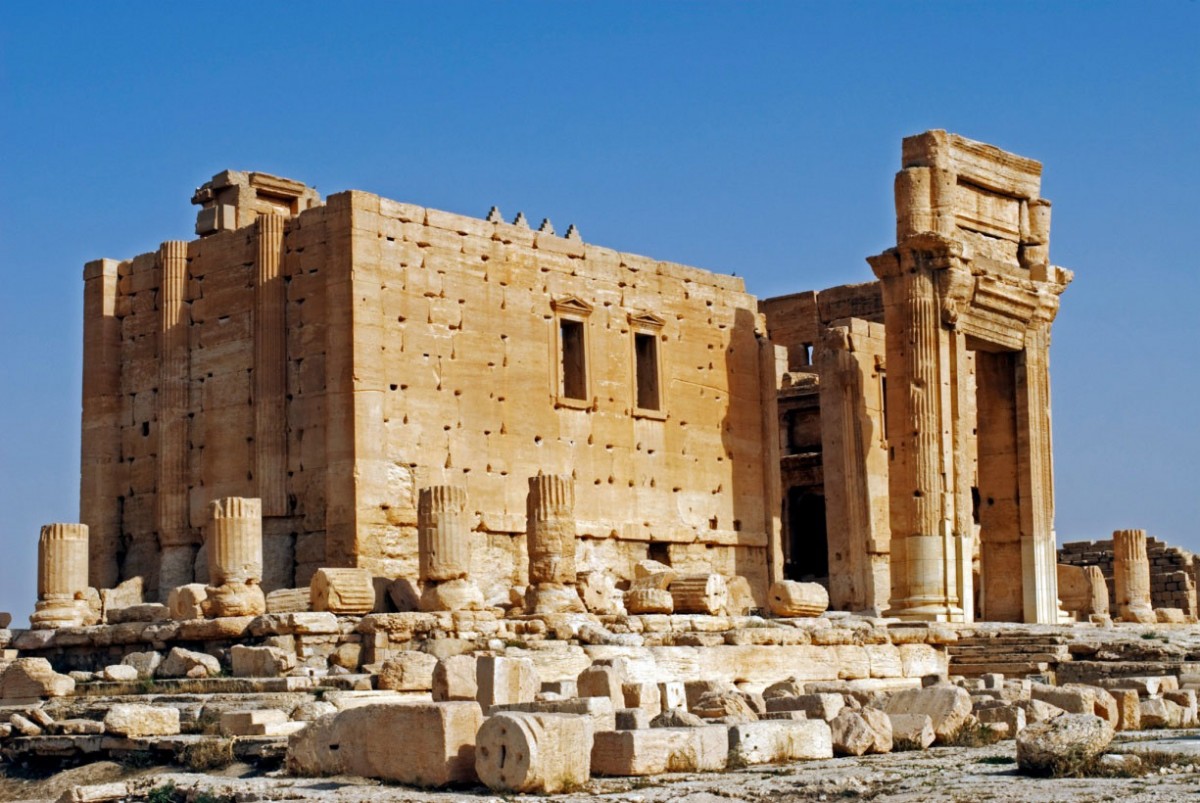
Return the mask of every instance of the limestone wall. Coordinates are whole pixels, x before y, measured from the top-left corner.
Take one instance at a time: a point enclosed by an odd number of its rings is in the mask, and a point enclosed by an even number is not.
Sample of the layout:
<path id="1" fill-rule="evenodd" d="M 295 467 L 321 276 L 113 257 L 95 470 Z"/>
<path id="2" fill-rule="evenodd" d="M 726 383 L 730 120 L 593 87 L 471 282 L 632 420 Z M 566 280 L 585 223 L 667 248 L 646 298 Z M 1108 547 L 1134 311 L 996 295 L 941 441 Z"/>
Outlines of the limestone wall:
<path id="1" fill-rule="evenodd" d="M 202 532 L 208 501 L 229 495 L 264 498 L 264 588 L 305 584 L 318 566 L 362 565 L 382 576 L 417 576 L 416 501 L 420 486 L 455 483 L 468 490 L 475 572 L 492 596 L 525 581 L 525 497 L 528 478 L 540 472 L 573 475 L 577 489 L 578 570 L 608 567 L 625 576 L 653 543 L 675 566 L 749 576 L 757 593 L 766 593 L 768 539 L 779 512 L 770 501 L 778 470 L 763 433 L 774 435 L 774 356 L 764 338 L 755 302 L 739 280 L 510 225 L 431 210 L 347 191 L 290 218 L 272 216 L 127 260 L 89 263 L 86 279 L 83 487 L 82 520 L 93 525 L 92 585 L 103 586 L 140 574 L 151 591 L 158 588 L 162 542 L 194 562 L 193 576 L 206 577 Z M 582 386 L 564 386 L 564 337 L 582 332 Z"/>

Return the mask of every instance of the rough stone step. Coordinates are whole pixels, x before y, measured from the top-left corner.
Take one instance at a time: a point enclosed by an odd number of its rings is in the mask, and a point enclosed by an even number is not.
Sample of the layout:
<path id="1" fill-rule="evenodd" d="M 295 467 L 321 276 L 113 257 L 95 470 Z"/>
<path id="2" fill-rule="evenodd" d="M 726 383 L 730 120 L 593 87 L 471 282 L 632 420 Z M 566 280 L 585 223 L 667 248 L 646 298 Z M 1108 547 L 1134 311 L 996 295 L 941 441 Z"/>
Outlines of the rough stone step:
<path id="1" fill-rule="evenodd" d="M 163 737 L 128 738 L 106 735 L 82 735 L 78 736 L 44 736 L 20 737 L 6 741 L 0 753 L 6 761 L 14 763 L 42 759 L 57 759 L 61 761 L 94 761 L 108 759 L 120 760 L 147 754 L 159 760 L 173 761 L 182 756 L 188 748 L 202 744 L 212 744 L 212 735 L 179 735 Z M 278 764 L 286 754 L 287 736 L 275 737 L 242 737 L 232 740 L 232 750 L 235 759 L 252 763 Z"/>
<path id="2" fill-rule="evenodd" d="M 1066 658 L 1071 654 L 1066 646 L 1042 645 L 949 645 L 946 652 L 951 656 L 986 655 L 1039 654 L 1051 654 Z"/>
<path id="3" fill-rule="evenodd" d="M 1069 662 L 1071 657 L 1062 655 L 1045 653 L 989 654 L 980 654 L 963 656 L 951 654 L 949 662 L 951 666 L 973 665 L 986 663 L 991 664 L 1043 662 L 1050 663 Z"/>
<path id="4" fill-rule="evenodd" d="M 951 664 L 948 671 L 952 675 L 960 675 L 966 677 L 976 677 L 983 674 L 998 673 L 1002 674 L 1009 678 L 1018 678 L 1027 676 L 1044 674 L 1050 671 L 1050 665 L 1043 662 L 1014 663 L 1009 663 L 958 665 Z"/>
<path id="5" fill-rule="evenodd" d="M 1074 682 L 1089 683 L 1104 678 L 1177 675 L 1199 671 L 1200 666 L 1193 662 L 1144 662 L 1073 661 L 1061 665 L 1058 669 L 1060 682 Z"/>

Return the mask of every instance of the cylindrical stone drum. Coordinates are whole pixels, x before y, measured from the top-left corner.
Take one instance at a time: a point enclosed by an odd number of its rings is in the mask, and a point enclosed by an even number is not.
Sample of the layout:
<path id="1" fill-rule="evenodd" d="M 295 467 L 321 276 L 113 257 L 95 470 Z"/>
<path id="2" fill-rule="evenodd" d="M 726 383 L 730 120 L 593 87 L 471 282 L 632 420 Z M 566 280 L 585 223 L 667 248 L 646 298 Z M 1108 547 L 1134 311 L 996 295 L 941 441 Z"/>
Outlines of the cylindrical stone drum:
<path id="1" fill-rule="evenodd" d="M 78 523 L 53 523 L 41 527 L 38 551 L 38 597 L 43 600 L 52 597 L 74 598 L 84 593 L 88 587 L 88 526 Z"/>
<path id="2" fill-rule="evenodd" d="M 584 716 L 503 712 L 489 717 L 478 730 L 475 752 L 475 767 L 480 780 L 491 789 L 518 792 L 551 794 L 586 784 L 589 780 L 592 743 L 591 720 Z"/>
<path id="3" fill-rule="evenodd" d="M 574 584 L 576 577 L 575 548 L 576 528 L 574 516 L 574 484 L 570 477 L 554 475 L 540 475 L 529 479 L 529 493 L 527 499 L 527 541 L 529 557 L 529 580 L 530 584 L 549 583 Z"/>
<path id="4" fill-rule="evenodd" d="M 1152 608 L 1151 597 L 1150 569 L 1146 546 L 1146 530 L 1118 530 L 1113 533 L 1114 560 L 1113 564 L 1114 582 L 1118 612 L 1124 616 L 1130 611 L 1144 611 Z"/>
<path id="5" fill-rule="evenodd" d="M 710 573 L 704 574 L 688 575 L 676 578 L 669 587 L 676 613 L 682 613 L 716 615 L 726 608 L 728 600 L 727 582 L 721 574 Z"/>
<path id="6" fill-rule="evenodd" d="M 418 502 L 418 546 L 420 578 L 424 581 L 447 581 L 466 577 L 470 569 L 470 541 L 466 490 L 446 484 L 421 489 Z"/>
<path id="7" fill-rule="evenodd" d="M 256 498 L 227 497 L 210 503 L 210 516 L 207 539 L 210 585 L 261 583 L 263 568 L 263 554 L 261 500 Z"/>

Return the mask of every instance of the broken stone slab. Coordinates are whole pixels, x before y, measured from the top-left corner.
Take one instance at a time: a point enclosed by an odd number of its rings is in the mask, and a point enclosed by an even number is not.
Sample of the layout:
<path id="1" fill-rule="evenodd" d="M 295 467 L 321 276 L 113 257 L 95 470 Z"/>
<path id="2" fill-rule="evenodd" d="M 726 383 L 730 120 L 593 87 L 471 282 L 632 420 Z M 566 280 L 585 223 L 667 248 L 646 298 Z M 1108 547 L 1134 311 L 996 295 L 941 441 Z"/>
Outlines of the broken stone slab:
<path id="1" fill-rule="evenodd" d="M 965 689 L 948 685 L 936 685 L 919 689 L 910 689 L 893 694 L 886 702 L 884 711 L 889 714 L 925 714 L 930 717 L 937 740 L 943 742 L 950 740 L 966 723 L 972 711 L 972 701 L 970 695 Z"/>
<path id="2" fill-rule="evenodd" d="M 100 674 L 102 680 L 110 682 L 118 682 L 135 681 L 139 678 L 139 673 L 136 667 L 126 664 L 117 664 L 104 667 Z"/>
<path id="3" fill-rule="evenodd" d="M 720 719 L 727 724 L 757 721 L 758 716 L 742 694 L 736 691 L 714 691 L 703 694 L 690 711 L 703 719 Z"/>
<path id="4" fill-rule="evenodd" d="M 7 666 L 0 677 L 0 699 L 10 700 L 68 696 L 75 692 L 75 681 L 69 676 L 56 673 L 46 658 L 18 658 Z"/>
<path id="5" fill-rule="evenodd" d="M 230 651 L 232 674 L 236 677 L 280 677 L 296 666 L 296 654 L 276 647 L 266 646 L 256 646 L 234 645 Z"/>
<path id="6" fill-rule="evenodd" d="M 431 680 L 432 686 L 431 692 L 434 701 L 465 700 L 476 700 L 478 692 L 476 673 L 476 659 L 474 655 L 460 654 L 438 660 L 434 667 Z"/>
<path id="7" fill-rule="evenodd" d="M 728 728 L 719 725 L 708 725 L 699 727 L 679 728 L 652 728 L 644 730 L 612 731 L 595 734 L 591 760 L 592 774 L 611 776 L 638 776 L 653 775 L 669 772 L 718 772 L 726 769 L 729 752 Z"/>
<path id="8" fill-rule="evenodd" d="M 671 614 L 674 610 L 674 602 L 670 592 L 665 589 L 636 587 L 628 589 L 624 597 L 624 603 L 629 615 Z"/>
<path id="9" fill-rule="evenodd" d="M 108 734 L 130 738 L 173 735 L 180 733 L 180 713 L 177 707 L 119 703 L 111 706 L 104 718 L 104 728 Z"/>
<path id="10" fill-rule="evenodd" d="M 480 780 L 492 790 L 525 793 L 553 794 L 585 785 L 590 777 L 590 757 L 594 746 L 590 718 L 561 714 L 502 712 L 489 717 L 479 729 L 475 750 L 475 768 Z"/>
<path id="11" fill-rule="evenodd" d="M 667 728 L 700 727 L 707 725 L 706 721 L 682 708 L 674 708 L 666 711 L 651 719 L 650 724 L 651 728 Z"/>
<path id="12" fill-rule="evenodd" d="M 616 728 L 615 710 L 610 699 L 605 697 L 582 697 L 580 698 L 513 703 L 495 706 L 491 709 L 493 713 L 505 712 L 561 714 L 588 717 L 592 722 L 593 732 L 608 731 Z"/>
<path id="13" fill-rule="evenodd" d="M 395 654 L 384 662 L 378 673 L 377 688 L 384 690 L 407 691 L 431 691 L 433 687 L 433 674 L 438 662 L 434 656 L 419 651 L 407 650 Z"/>
<path id="14" fill-rule="evenodd" d="M 737 724 L 729 728 L 729 749 L 728 762 L 731 767 L 814 759 L 832 758 L 834 754 L 831 728 L 827 723 L 817 720 L 776 720 Z"/>
<path id="15" fill-rule="evenodd" d="M 533 702 L 540 688 L 540 682 L 535 665 L 531 659 L 502 656 L 479 656 L 476 662 L 477 700 L 484 710 L 490 711 L 492 706 L 513 703 Z"/>
<path id="16" fill-rule="evenodd" d="M 105 732 L 104 722 L 88 719 L 66 719 L 52 723 L 46 727 L 46 732 L 51 734 L 72 736 L 77 735 L 99 735 Z"/>
<path id="17" fill-rule="evenodd" d="M 625 700 L 623 688 L 625 674 L 618 667 L 609 665 L 597 665 L 593 664 L 581 672 L 576 679 L 577 694 L 581 697 L 604 697 L 610 699 L 614 709 L 625 707 Z"/>
<path id="18" fill-rule="evenodd" d="M 997 730 L 1003 730 L 1011 739 L 1025 728 L 1027 723 L 1025 710 L 1017 705 L 999 703 L 985 707 L 976 707 L 974 714 L 979 723 Z"/>
<path id="19" fill-rule="evenodd" d="M 828 722 L 835 718 L 845 705 L 845 699 L 842 694 L 826 693 L 806 693 L 793 696 L 777 696 L 766 698 L 765 702 L 768 712 L 803 711 L 809 719 L 818 719 Z"/>
<path id="20" fill-rule="evenodd" d="M 1112 688 L 1107 690 L 1114 700 L 1116 706 L 1117 716 L 1116 728 L 1118 731 L 1137 730 L 1141 728 L 1139 699 L 1137 691 L 1133 689 L 1126 689 Z"/>
<path id="21" fill-rule="evenodd" d="M 429 787 L 476 782 L 475 759 L 476 736 L 484 720 L 478 702 L 455 701 L 435 703 L 383 703 L 351 708 L 315 721 L 289 737 L 286 761 L 287 770 L 294 775 L 312 776 L 346 774 Z"/>
<path id="22" fill-rule="evenodd" d="M 212 677 L 220 674 L 221 668 L 217 658 L 207 654 L 189 650 L 179 647 L 174 647 L 158 667 L 156 671 L 156 676 L 166 678 L 197 678 Z"/>
<path id="23" fill-rule="evenodd" d="M 875 731 L 860 713 L 847 708 L 844 709 L 828 724 L 831 730 L 833 752 L 839 756 L 861 756 L 872 750 L 876 740 Z"/>
<path id="24" fill-rule="evenodd" d="M 1116 678 L 1100 678 L 1095 681 L 1095 685 L 1108 689 L 1133 689 L 1142 697 L 1154 697 L 1165 691 L 1173 691 L 1179 688 L 1177 676 L 1169 675 L 1163 676 L 1136 676 Z"/>
<path id="25" fill-rule="evenodd" d="M 1114 731 L 1111 725 L 1103 719 L 1092 714 L 1075 714 L 1067 713 L 1046 722 L 1028 726 L 1017 737 L 1017 762 L 1020 769 L 1028 774 L 1058 776 L 1070 773 L 1084 763 L 1100 755 L 1113 739 Z"/>
<path id="26" fill-rule="evenodd" d="M 122 664 L 133 667 L 136 671 L 138 679 L 144 680 L 153 678 L 163 659 L 160 653 L 152 651 L 131 653 L 122 658 Z"/>
<path id="27" fill-rule="evenodd" d="M 923 750 L 932 745 L 936 737 L 933 728 L 931 718 L 925 714 L 887 714 L 892 725 L 893 743 L 893 748 L 897 750 Z"/>
<path id="28" fill-rule="evenodd" d="M 305 726 L 303 722 L 291 722 L 287 712 L 276 709 L 259 709 L 251 711 L 227 711 L 222 713 L 220 719 L 220 732 L 227 736 L 252 736 L 285 735 Z"/>

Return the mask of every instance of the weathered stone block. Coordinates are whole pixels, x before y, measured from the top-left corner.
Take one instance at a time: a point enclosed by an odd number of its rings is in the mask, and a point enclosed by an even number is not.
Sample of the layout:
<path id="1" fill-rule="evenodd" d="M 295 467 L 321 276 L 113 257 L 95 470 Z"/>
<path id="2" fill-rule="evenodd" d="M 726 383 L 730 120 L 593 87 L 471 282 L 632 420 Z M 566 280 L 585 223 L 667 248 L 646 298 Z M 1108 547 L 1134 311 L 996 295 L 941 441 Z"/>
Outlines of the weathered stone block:
<path id="1" fill-rule="evenodd" d="M 18 658 L 6 667 L 0 677 L 0 699 L 19 699 L 68 696 L 74 693 L 76 683 L 71 677 L 56 673 L 45 658 Z"/>
<path id="2" fill-rule="evenodd" d="M 901 691 L 891 696 L 883 708 L 887 714 L 924 714 L 930 716 L 937 739 L 944 742 L 953 737 L 966 722 L 972 711 L 972 701 L 969 693 L 964 689 L 947 685 L 938 685 L 925 688 Z"/>
<path id="3" fill-rule="evenodd" d="M 739 724 L 729 727 L 729 766 L 743 766 L 810 759 L 830 758 L 834 755 L 831 727 L 823 721 L 794 720 L 790 721 L 765 721 Z"/>
<path id="4" fill-rule="evenodd" d="M 499 656 L 480 656 L 476 662 L 477 700 L 484 710 L 490 710 L 492 706 L 512 703 L 533 702 L 541 685 L 533 661 L 528 659 Z"/>
<path id="5" fill-rule="evenodd" d="M 669 772 L 715 772 L 724 770 L 727 765 L 729 750 L 728 728 L 718 725 L 678 728 L 652 728 L 645 730 L 613 731 L 595 734 L 591 760 L 593 774 L 615 776 L 638 776 L 653 775 Z"/>
<path id="6" fill-rule="evenodd" d="M 347 774 L 430 787 L 475 782 L 475 742 L 483 717 L 479 705 L 473 702 L 443 702 L 439 703 L 381 703 L 352 708 L 318 720 L 289 738 L 286 762 L 289 772 L 298 775 L 322 775 Z"/>
<path id="7" fill-rule="evenodd" d="M 432 684 L 432 694 L 434 701 L 467 700 L 476 700 L 478 692 L 476 673 L 476 656 L 464 654 L 452 656 L 438 660 L 434 667 L 431 680 Z"/>
<path id="8" fill-rule="evenodd" d="M 235 645 L 231 649 L 230 654 L 232 673 L 235 677 L 278 677 L 293 669 L 297 663 L 295 654 L 276 647 Z"/>
<path id="9" fill-rule="evenodd" d="M 439 661 L 430 654 L 409 650 L 398 653 L 384 662 L 378 674 L 378 688 L 399 691 L 431 691 L 433 687 L 433 675 Z"/>
<path id="10" fill-rule="evenodd" d="M 180 733 L 180 713 L 177 708 L 166 706 L 131 704 L 112 704 L 103 719 L 106 732 L 113 735 L 135 738 L 150 736 L 172 735 Z"/>
<path id="11" fill-rule="evenodd" d="M 311 598 L 310 603 L 312 611 L 321 612 L 328 612 L 340 615 L 362 615 L 370 613 L 375 607 L 375 589 L 371 573 L 364 569 L 336 569 L 322 568 L 315 573 L 310 584 Z"/>
<path id="12" fill-rule="evenodd" d="M 773 583 L 768 593 L 768 604 L 773 615 L 786 618 L 819 616 L 828 608 L 829 602 L 828 592 L 824 587 L 816 583 L 803 583 L 795 581 L 784 580 Z"/>

